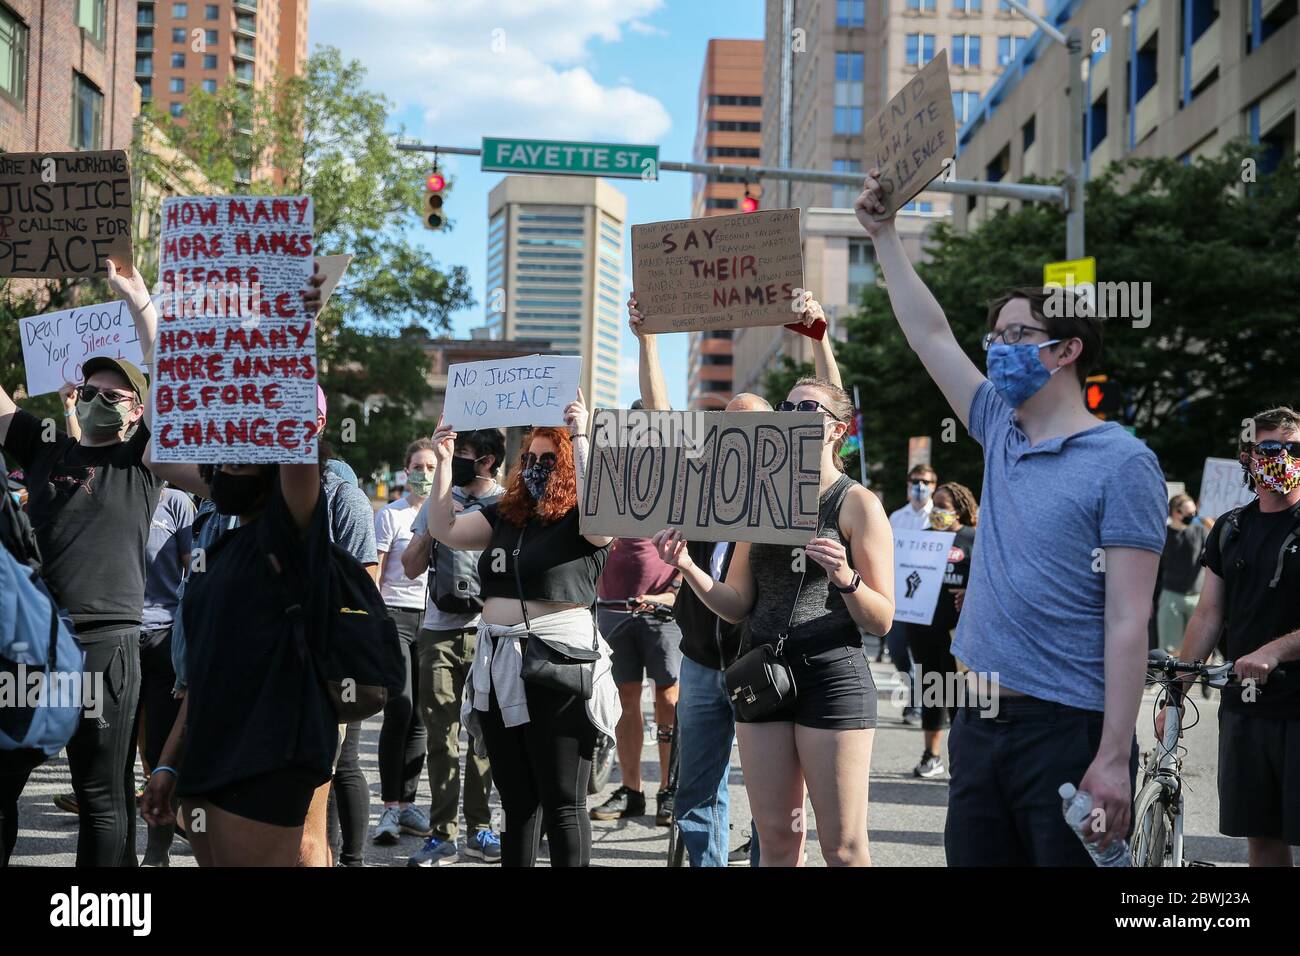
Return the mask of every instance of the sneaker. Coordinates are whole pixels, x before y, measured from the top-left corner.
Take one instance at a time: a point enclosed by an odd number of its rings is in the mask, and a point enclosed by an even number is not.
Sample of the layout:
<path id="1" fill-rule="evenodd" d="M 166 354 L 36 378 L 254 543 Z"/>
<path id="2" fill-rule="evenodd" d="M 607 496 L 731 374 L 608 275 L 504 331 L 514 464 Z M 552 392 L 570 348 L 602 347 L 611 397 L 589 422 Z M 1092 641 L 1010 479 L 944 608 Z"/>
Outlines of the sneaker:
<path id="1" fill-rule="evenodd" d="M 644 815 L 646 810 L 645 797 L 643 792 L 632 790 L 626 786 L 620 786 L 607 800 L 590 811 L 591 819 L 601 821 L 614 820 L 627 817 Z"/>
<path id="2" fill-rule="evenodd" d="M 752 838 L 747 840 L 739 846 L 729 852 L 728 857 L 728 866 L 750 866 L 751 855 Z"/>
<path id="3" fill-rule="evenodd" d="M 400 832 L 398 807 L 387 807 L 382 810 L 381 816 L 373 837 L 373 843 L 381 845 L 392 845 L 398 843 Z"/>
<path id="4" fill-rule="evenodd" d="M 456 863 L 460 854 L 454 840 L 443 839 L 435 835 L 428 838 L 423 848 L 412 855 L 408 860 L 408 866 L 425 867 L 442 866 Z"/>
<path id="5" fill-rule="evenodd" d="M 673 823 L 673 814 L 675 793 L 671 791 L 661 791 L 656 794 L 656 810 L 655 821 L 657 826 L 668 827 Z"/>
<path id="6" fill-rule="evenodd" d="M 79 804 L 75 792 L 56 795 L 53 799 L 54 805 L 59 809 L 75 815 L 79 815 Z"/>
<path id="7" fill-rule="evenodd" d="M 432 828 L 426 813 L 413 805 L 400 810 L 399 817 L 400 830 L 404 833 L 422 837 L 428 837 L 432 835 Z"/>
<path id="8" fill-rule="evenodd" d="M 478 829 L 467 841 L 461 853 L 465 857 L 487 863 L 501 863 L 501 844 L 499 836 L 490 829 Z"/>
<path id="9" fill-rule="evenodd" d="M 917 766 L 912 770 L 915 776 L 921 778 L 932 778 L 940 776 L 946 771 L 938 754 L 933 754 L 926 750 Z"/>
<path id="10" fill-rule="evenodd" d="M 905 725 L 912 726 L 917 726 L 921 724 L 921 711 L 919 707 L 904 707 L 902 718 Z"/>

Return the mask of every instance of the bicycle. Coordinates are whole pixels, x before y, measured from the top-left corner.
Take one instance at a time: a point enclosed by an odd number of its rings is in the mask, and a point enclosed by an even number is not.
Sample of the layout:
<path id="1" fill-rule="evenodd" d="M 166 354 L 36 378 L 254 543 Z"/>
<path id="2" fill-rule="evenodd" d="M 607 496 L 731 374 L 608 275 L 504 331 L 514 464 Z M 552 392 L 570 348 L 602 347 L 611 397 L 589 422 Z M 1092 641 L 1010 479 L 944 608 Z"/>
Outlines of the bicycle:
<path id="1" fill-rule="evenodd" d="M 1184 732 L 1200 720 L 1194 700 L 1186 692 L 1190 685 L 1180 677 L 1190 675 L 1203 683 L 1203 687 L 1221 689 L 1235 683 L 1234 662 L 1229 660 L 1219 664 L 1186 663 L 1159 649 L 1149 652 L 1147 681 L 1160 687 L 1155 703 L 1158 712 L 1162 703 L 1173 706 L 1165 706 L 1165 732 L 1144 768 L 1143 783 L 1134 802 L 1131 858 L 1133 867 L 1214 866 L 1208 863 L 1184 860 L 1184 828 L 1185 805 L 1182 774 L 1183 756 L 1186 751 L 1178 742 Z M 1184 725 L 1184 706 L 1190 706 L 1198 720 Z M 1278 668 L 1270 677 L 1270 682 L 1285 678 L 1284 672 Z"/>

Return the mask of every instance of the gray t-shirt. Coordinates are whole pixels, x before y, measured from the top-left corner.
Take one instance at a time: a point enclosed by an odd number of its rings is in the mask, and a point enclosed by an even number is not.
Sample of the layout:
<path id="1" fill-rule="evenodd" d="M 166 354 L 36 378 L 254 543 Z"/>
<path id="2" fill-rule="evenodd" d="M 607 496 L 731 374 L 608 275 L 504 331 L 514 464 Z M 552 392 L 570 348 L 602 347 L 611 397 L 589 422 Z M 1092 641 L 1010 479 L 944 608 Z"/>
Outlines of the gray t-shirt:
<path id="1" fill-rule="evenodd" d="M 1153 451 L 1112 421 L 1070 436 L 1052 438 L 1033 446 L 1014 420 L 1013 410 L 987 381 L 977 391 L 969 412 L 970 434 L 984 447 L 985 469 L 980 499 L 979 546 L 974 552 L 969 583 L 951 652 L 972 670 L 995 677 L 1002 686 L 1035 697 L 1094 711 L 1104 711 L 1105 574 L 1092 569 L 1105 548 L 1136 548 L 1160 554 L 1164 547 L 1167 506 L 1165 480 Z"/>
<path id="2" fill-rule="evenodd" d="M 479 621 L 480 614 L 460 614 L 443 611 L 434 604 L 426 588 L 426 609 L 422 625 L 423 629 L 439 631 L 444 630 L 460 630 L 476 627 Z M 430 498 L 422 508 L 412 524 L 412 534 L 427 534 L 427 510 Z M 453 486 L 452 491 L 453 500 L 463 505 L 473 499 L 459 487 Z M 494 481 L 491 487 L 481 498 L 485 499 L 504 495 L 505 488 Z M 477 561 L 479 552 L 471 552 Z"/>
<path id="3" fill-rule="evenodd" d="M 170 627 L 180 599 L 180 589 L 185 570 L 185 561 L 192 548 L 191 528 L 197 511 L 189 495 L 167 486 L 162 492 L 151 522 L 146 554 L 145 596 L 141 628 L 146 631 Z"/>
<path id="4" fill-rule="evenodd" d="M 348 481 L 335 470 L 332 461 L 327 464 L 323 479 L 323 489 L 327 499 L 329 526 L 332 540 L 363 564 L 378 564 L 378 557 L 374 525 L 374 509 L 368 497 L 355 483 Z"/>

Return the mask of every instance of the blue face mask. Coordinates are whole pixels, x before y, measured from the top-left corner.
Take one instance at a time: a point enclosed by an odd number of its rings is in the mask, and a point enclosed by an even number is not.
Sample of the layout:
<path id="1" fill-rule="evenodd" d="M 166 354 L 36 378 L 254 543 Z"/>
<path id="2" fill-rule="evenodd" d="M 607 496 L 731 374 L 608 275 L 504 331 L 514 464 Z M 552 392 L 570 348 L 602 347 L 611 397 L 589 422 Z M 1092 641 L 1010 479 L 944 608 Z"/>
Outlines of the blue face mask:
<path id="1" fill-rule="evenodd" d="M 989 379 L 1001 397 L 1014 408 L 1018 408 L 1041 389 L 1058 369 L 1048 370 L 1043 364 L 1039 355 L 1040 348 L 1060 343 L 1059 340 L 1050 340 L 1041 344 L 1019 343 L 1012 345 L 997 342 L 991 345 L 987 354 L 987 370 Z"/>

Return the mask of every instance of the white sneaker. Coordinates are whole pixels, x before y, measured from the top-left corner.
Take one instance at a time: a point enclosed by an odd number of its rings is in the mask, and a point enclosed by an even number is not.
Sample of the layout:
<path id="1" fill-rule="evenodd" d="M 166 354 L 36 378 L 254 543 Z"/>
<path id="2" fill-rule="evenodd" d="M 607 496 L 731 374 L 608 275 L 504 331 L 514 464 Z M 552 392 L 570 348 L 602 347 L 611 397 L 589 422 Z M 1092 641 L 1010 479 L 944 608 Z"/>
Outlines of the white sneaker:
<path id="1" fill-rule="evenodd" d="M 373 838 L 374 844 L 387 845 L 392 845 L 398 842 L 400 834 L 400 815 L 397 807 L 388 807 L 383 810 Z"/>

